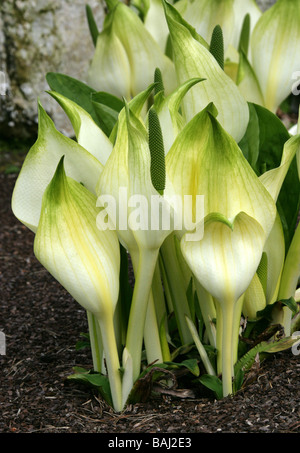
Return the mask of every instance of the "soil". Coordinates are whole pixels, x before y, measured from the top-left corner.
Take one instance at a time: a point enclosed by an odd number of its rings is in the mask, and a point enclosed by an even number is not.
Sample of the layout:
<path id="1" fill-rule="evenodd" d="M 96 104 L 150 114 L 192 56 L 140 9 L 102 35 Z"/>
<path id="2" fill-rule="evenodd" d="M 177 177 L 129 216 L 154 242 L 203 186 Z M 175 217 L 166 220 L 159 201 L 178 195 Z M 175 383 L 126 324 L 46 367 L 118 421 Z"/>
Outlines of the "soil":
<path id="1" fill-rule="evenodd" d="M 148 401 L 127 407 L 123 413 L 116 415 L 95 390 L 79 382 L 67 379 L 75 365 L 90 369 L 92 365 L 89 349 L 77 349 L 76 345 L 82 334 L 87 332 L 87 322 L 85 312 L 36 260 L 33 253 L 33 234 L 13 216 L 10 206 L 11 194 L 17 175 L 0 173 L 1 206 L 0 211 L 1 228 L 0 233 L 0 291 L 1 303 L 0 330 L 6 335 L 6 355 L 0 355 L 0 433 L 11 433 L 180 433 L 300 433 L 300 355 L 293 355 L 290 349 L 271 356 L 260 364 L 255 379 L 234 396 L 217 401 L 212 394 L 200 394 L 187 399 L 176 395 L 152 394 Z"/>

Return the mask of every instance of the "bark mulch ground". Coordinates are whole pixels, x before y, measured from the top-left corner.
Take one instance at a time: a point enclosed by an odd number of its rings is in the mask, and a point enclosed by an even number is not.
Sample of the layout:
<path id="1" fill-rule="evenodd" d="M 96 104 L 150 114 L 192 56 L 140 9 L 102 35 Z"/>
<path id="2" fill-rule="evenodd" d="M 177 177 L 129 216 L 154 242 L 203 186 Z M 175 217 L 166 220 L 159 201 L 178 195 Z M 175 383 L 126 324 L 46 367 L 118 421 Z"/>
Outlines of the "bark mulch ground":
<path id="1" fill-rule="evenodd" d="M 255 379 L 236 395 L 219 401 L 208 395 L 185 399 L 170 395 L 153 395 L 147 402 L 130 406 L 121 414 L 115 414 L 94 390 L 76 381 L 67 380 L 74 366 L 92 367 L 89 349 L 76 350 L 76 344 L 87 330 L 87 323 L 84 311 L 35 259 L 33 252 L 33 234 L 13 216 L 10 206 L 11 195 L 16 176 L 1 173 L 0 178 L 1 205 L 0 210 L 1 227 L 0 232 L 0 330 L 6 335 L 6 354 L 0 356 L 0 433 L 9 433 L 192 433 L 300 433 L 300 392 L 299 388 L 300 366 L 300 355 L 295 355 L 289 350 L 276 354 L 261 363 Z"/>

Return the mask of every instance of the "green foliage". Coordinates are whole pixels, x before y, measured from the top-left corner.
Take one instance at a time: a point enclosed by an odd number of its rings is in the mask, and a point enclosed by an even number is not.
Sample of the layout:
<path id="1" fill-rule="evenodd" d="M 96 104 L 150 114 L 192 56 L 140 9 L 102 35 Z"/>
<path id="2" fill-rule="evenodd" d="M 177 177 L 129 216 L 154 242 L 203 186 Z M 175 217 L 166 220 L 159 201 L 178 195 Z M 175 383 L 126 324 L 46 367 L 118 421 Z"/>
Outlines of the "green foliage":
<path id="1" fill-rule="evenodd" d="M 98 390 L 107 403 L 121 411 L 127 403 L 146 402 L 154 389 L 174 389 L 175 384 L 206 387 L 218 399 L 241 390 L 255 366 L 271 354 L 290 348 L 297 340 L 283 330 L 293 316 L 293 328 L 298 325 L 299 307 L 293 296 L 295 290 L 293 281 L 280 296 L 281 275 L 273 279 L 272 256 L 264 250 L 278 211 L 283 228 L 286 251 L 296 263 L 283 268 L 287 277 L 298 281 L 299 245 L 295 232 L 300 203 L 300 184 L 297 164 L 299 135 L 294 142 L 281 120 L 266 107 L 246 101 L 236 85 L 224 74 L 224 30 L 218 25 L 214 26 L 210 44 L 189 24 L 174 6 L 163 0 L 163 6 L 170 34 L 166 41 L 168 58 L 157 50 L 153 83 L 131 98 L 134 76 L 142 82 L 143 69 L 128 50 L 132 41 L 139 48 L 143 24 L 152 2 L 137 0 L 133 3 L 140 17 L 117 0 L 107 0 L 112 42 L 111 54 L 105 56 L 113 80 L 128 76 L 130 99 L 100 90 L 64 74 L 49 72 L 46 77 L 51 90 L 73 102 L 67 113 L 77 105 L 83 119 L 77 132 L 86 140 L 82 146 L 59 133 L 40 105 L 39 139 L 28 154 L 17 182 L 12 204 L 17 217 L 35 232 L 35 253 L 46 257 L 44 264 L 70 292 L 87 311 L 90 331 L 76 344 L 76 350 L 91 347 L 95 371 L 76 367 L 69 379 L 81 382 Z M 166 189 L 182 198 L 188 195 L 197 196 L 202 188 L 208 201 L 203 238 L 190 245 L 185 231 L 132 229 L 98 228 L 97 195 L 115 196 L 121 185 L 135 194 L 150 196 L 154 187 L 167 204 Z M 263 310 L 252 309 L 254 319 L 246 320 L 242 296 L 255 275 L 260 280 L 249 297 L 260 300 L 250 308 L 263 306 L 271 277 L 275 302 L 266 304 Z M 272 175 L 281 165 L 287 147 L 293 158 L 275 197 L 263 177 Z M 237 50 L 241 57 L 249 53 L 251 42 L 251 13 L 244 16 Z M 86 5 L 86 15 L 93 43 L 99 51 L 99 32 L 91 7 Z M 182 67 L 185 79 L 175 88 L 169 85 L 164 66 L 180 74 Z M 116 17 L 119 25 L 130 22 L 130 29 L 113 36 L 113 22 Z M 189 65 L 200 72 L 211 66 L 214 72 L 203 79 L 189 71 Z M 204 80 L 199 96 L 190 96 L 196 81 Z M 33 187 L 33 176 L 36 189 L 24 208 L 24 195 Z M 23 218 L 24 211 L 36 213 L 30 222 Z M 109 218 L 111 213 L 101 205 L 99 212 Z M 19 171 L 12 162 L 5 172 Z M 226 129 L 233 124 L 237 137 Z M 171 203 L 167 206 L 173 214 L 177 209 Z M 128 200 L 117 199 L 120 208 Z M 145 29 L 148 43 L 154 42 Z M 100 142 L 104 153 L 97 154 Z M 198 56 L 205 62 L 198 67 Z M 58 169 L 51 177 L 52 165 Z M 135 276 L 129 275 L 131 263 Z M 254 293 L 259 285 L 259 297 Z M 65 241 L 59 240 L 63 231 Z"/>
<path id="2" fill-rule="evenodd" d="M 96 46 L 97 42 L 97 37 L 98 39 L 99 32 L 96 21 L 95 20 L 93 12 L 90 6 L 91 5 L 86 5 L 86 14 L 89 28 L 91 36 L 94 46 Z"/>
<path id="3" fill-rule="evenodd" d="M 284 146 L 291 136 L 279 118 L 267 109 L 261 106 L 248 102 L 250 114 L 249 123 L 245 135 L 239 144 L 246 158 L 258 176 L 266 172 L 279 166 L 281 161 Z M 298 175 L 296 158 L 294 158 L 290 166 L 279 195 L 277 205 L 284 231 L 286 247 L 287 251 L 290 244 L 294 233 L 298 215 L 300 203 L 300 183 Z"/>

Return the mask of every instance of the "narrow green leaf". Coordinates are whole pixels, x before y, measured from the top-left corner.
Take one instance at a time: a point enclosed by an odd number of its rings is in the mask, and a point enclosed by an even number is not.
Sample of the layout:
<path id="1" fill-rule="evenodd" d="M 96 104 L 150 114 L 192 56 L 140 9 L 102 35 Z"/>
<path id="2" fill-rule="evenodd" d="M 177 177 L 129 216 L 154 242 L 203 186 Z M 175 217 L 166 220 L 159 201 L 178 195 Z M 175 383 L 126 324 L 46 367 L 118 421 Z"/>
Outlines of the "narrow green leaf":
<path id="1" fill-rule="evenodd" d="M 203 374 L 199 379 L 200 382 L 206 387 L 215 392 L 217 399 L 222 399 L 223 396 L 222 381 L 216 376 L 211 375 L 207 374 Z"/>
<path id="2" fill-rule="evenodd" d="M 162 133 L 160 124 L 158 116 L 153 107 L 149 111 L 149 146 L 151 157 L 151 166 L 150 170 L 152 183 L 155 189 L 162 195 L 165 188 L 166 179 L 165 158 L 164 146 Z"/>
<path id="3" fill-rule="evenodd" d="M 132 298 L 133 290 L 129 282 L 129 267 L 127 250 L 120 244 L 120 293 L 121 303 L 122 317 L 122 321 L 124 321 L 124 325 L 127 325 L 128 320 L 129 316 L 131 302 Z"/>
<path id="4" fill-rule="evenodd" d="M 210 45 L 210 52 L 214 57 L 218 63 L 220 67 L 224 70 L 224 44 L 223 33 L 221 28 L 218 24 L 214 29 L 212 35 Z"/>
<path id="5" fill-rule="evenodd" d="M 240 51 L 244 52 L 245 55 L 248 55 L 249 44 L 250 38 L 250 32 L 251 20 L 249 12 L 245 17 L 243 22 L 238 49 Z"/>
<path id="6" fill-rule="evenodd" d="M 89 28 L 93 43 L 96 48 L 97 39 L 99 34 L 99 32 L 94 16 L 93 12 L 90 6 L 91 5 L 86 5 L 86 14 Z"/>
<path id="7" fill-rule="evenodd" d="M 216 374 L 213 366 L 207 354 L 207 352 L 200 339 L 196 328 L 192 321 L 186 316 L 185 317 L 186 321 L 189 328 L 194 341 L 196 347 L 199 353 L 201 359 L 203 363 L 206 370 L 207 374 L 211 375 L 215 375 Z"/>
<path id="8" fill-rule="evenodd" d="M 168 342 L 167 337 L 167 332 L 165 322 L 166 316 L 164 316 L 161 321 L 159 327 L 159 333 L 161 346 L 163 357 L 163 361 L 166 362 L 170 361 L 171 360 L 171 356 Z"/>
<path id="9" fill-rule="evenodd" d="M 191 278 L 188 286 L 186 292 L 186 294 L 190 310 L 191 315 L 191 319 L 194 319 L 195 315 L 195 305 L 196 301 L 194 289 L 193 279 Z"/>

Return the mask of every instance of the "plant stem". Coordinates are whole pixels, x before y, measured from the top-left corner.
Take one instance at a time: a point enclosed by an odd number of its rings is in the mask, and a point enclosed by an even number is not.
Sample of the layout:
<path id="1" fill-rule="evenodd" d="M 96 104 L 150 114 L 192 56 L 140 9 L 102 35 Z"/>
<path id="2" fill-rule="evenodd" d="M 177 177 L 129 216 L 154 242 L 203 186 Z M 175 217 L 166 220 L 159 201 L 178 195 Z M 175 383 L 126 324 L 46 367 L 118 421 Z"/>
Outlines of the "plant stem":
<path id="1" fill-rule="evenodd" d="M 107 309 L 102 312 L 98 317 L 99 324 L 101 333 L 104 351 L 106 365 L 107 369 L 114 409 L 118 412 L 122 410 L 122 384 L 120 370 L 120 365 L 114 329 L 113 315 L 112 310 Z"/>
<path id="2" fill-rule="evenodd" d="M 156 263 L 151 284 L 152 288 L 150 291 L 145 322 L 144 333 L 144 340 L 146 352 L 147 360 L 148 363 L 156 362 L 161 363 L 163 362 L 163 356 L 160 339 L 159 328 L 159 323 L 157 319 L 157 315 L 153 296 L 153 284 L 155 272 L 157 268 L 158 260 L 156 257 Z M 139 266 L 139 249 L 131 250 L 131 256 L 134 273 L 135 277 L 137 275 Z"/>
<path id="3" fill-rule="evenodd" d="M 234 358 L 233 348 L 235 343 L 233 340 L 235 309 L 236 304 L 232 302 L 217 302 L 217 344 L 218 356 L 217 361 L 218 369 L 218 373 L 222 374 L 223 394 L 223 398 L 233 393 L 233 388 L 232 381 L 234 376 L 233 367 L 233 356 Z"/>
<path id="4" fill-rule="evenodd" d="M 216 375 L 215 371 L 210 361 L 206 351 L 200 339 L 196 328 L 192 321 L 188 318 L 187 319 L 187 323 L 191 331 L 195 344 L 205 368 L 207 373 L 214 376 Z"/>
<path id="5" fill-rule="evenodd" d="M 161 248 L 161 256 L 164 269 L 168 284 L 168 286 L 172 299 L 172 304 L 174 311 L 182 344 L 188 344 L 193 343 L 193 339 L 187 324 L 185 317 L 186 316 L 191 319 L 191 315 L 185 288 L 185 284 L 178 261 L 173 235 L 170 235 L 164 242 Z"/>
<path id="6" fill-rule="evenodd" d="M 157 316 L 157 320 L 159 327 L 161 323 L 164 319 L 166 330 L 167 328 L 167 315 L 164 291 L 162 284 L 161 276 L 160 271 L 159 260 L 157 260 L 157 262 L 154 273 L 152 284 L 152 292 Z"/>
<path id="7" fill-rule="evenodd" d="M 158 322 L 156 314 L 155 307 L 152 290 L 151 289 L 150 293 L 145 323 L 144 332 L 144 340 L 146 352 L 147 360 L 148 364 L 154 362 L 159 363 L 163 363 L 163 356 L 161 346 L 159 331 Z"/>
<path id="8" fill-rule="evenodd" d="M 102 369 L 103 349 L 102 341 L 99 324 L 93 313 L 87 311 L 87 316 L 89 331 L 90 342 L 91 346 L 91 350 L 93 363 L 93 370 L 100 373 Z"/>
<path id="9" fill-rule="evenodd" d="M 242 310 L 244 298 L 244 293 L 238 300 L 235 305 L 234 309 L 233 328 L 233 366 L 234 366 L 238 359 L 238 347 L 239 341 L 240 325 Z"/>
<path id="10" fill-rule="evenodd" d="M 135 277 L 135 283 L 129 317 L 126 341 L 126 347 L 132 358 L 133 374 L 133 384 L 140 374 L 141 362 L 141 356 L 145 323 L 148 305 L 154 270 L 156 265 L 158 254 L 158 250 L 141 250 L 140 252 L 137 271 Z"/>
<path id="11" fill-rule="evenodd" d="M 213 298 L 203 287 L 196 278 L 194 278 L 195 286 L 199 303 L 200 308 L 203 318 L 208 337 L 211 346 L 216 347 L 216 337 L 215 326 L 212 320 L 216 318 L 216 309 L 215 304 Z"/>
<path id="12" fill-rule="evenodd" d="M 167 306 L 169 313 L 173 313 L 174 311 L 171 293 L 169 287 L 169 285 L 166 273 L 164 266 L 162 257 L 160 252 L 158 261 L 159 263 L 159 267 L 162 278 L 162 280 L 163 288 L 166 300 Z"/>

